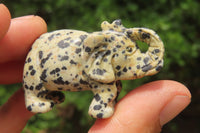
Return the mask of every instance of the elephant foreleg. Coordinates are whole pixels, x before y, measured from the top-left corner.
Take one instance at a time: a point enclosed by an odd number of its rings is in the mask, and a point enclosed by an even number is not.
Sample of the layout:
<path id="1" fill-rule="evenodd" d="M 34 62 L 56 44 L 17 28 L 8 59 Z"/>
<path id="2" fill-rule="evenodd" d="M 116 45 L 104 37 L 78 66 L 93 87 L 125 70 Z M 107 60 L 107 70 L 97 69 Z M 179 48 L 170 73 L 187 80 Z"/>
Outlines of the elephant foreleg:
<path id="1" fill-rule="evenodd" d="M 117 88 L 115 84 L 115 83 L 111 85 L 105 85 L 99 84 L 99 87 L 93 90 L 94 94 L 94 97 L 92 102 L 89 108 L 89 115 L 90 115 L 95 118 L 107 118 L 113 115 L 115 102 L 115 98 L 117 97 Z"/>

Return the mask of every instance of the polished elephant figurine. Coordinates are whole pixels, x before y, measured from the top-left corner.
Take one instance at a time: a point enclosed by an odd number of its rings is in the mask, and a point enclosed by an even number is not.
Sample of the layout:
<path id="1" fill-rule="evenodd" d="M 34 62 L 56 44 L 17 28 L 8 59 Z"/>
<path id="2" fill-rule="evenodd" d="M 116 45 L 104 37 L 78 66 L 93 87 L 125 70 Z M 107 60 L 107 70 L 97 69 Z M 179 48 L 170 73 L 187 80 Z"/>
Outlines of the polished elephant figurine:
<path id="1" fill-rule="evenodd" d="M 101 24 L 102 31 L 90 33 L 76 30 L 59 30 L 41 35 L 34 43 L 27 56 L 25 63 L 23 77 L 23 84 L 25 92 L 25 96 L 26 108 L 30 111 L 36 113 L 43 113 L 51 110 L 54 105 L 64 101 L 64 94 L 60 91 L 79 91 L 90 90 L 95 94 L 89 109 L 89 115 L 95 118 L 107 118 L 113 115 L 114 110 L 114 106 L 118 95 L 121 89 L 121 84 L 120 80 L 130 80 L 140 78 L 146 76 L 155 74 L 160 71 L 163 65 L 163 60 L 164 48 L 163 43 L 157 34 L 152 30 L 145 28 L 126 28 L 122 25 L 120 20 L 116 20 L 111 24 L 106 21 Z M 148 50 L 144 53 L 142 53 L 136 43 L 137 40 L 147 43 L 149 46 Z"/>

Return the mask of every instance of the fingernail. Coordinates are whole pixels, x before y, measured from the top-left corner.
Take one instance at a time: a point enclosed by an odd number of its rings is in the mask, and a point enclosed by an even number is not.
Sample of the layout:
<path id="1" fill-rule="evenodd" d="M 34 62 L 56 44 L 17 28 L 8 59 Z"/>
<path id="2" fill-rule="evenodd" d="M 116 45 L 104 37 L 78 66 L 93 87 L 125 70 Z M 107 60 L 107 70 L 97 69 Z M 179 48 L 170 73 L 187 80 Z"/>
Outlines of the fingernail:
<path id="1" fill-rule="evenodd" d="M 162 126 L 171 120 L 177 115 L 187 106 L 188 106 L 191 100 L 188 96 L 178 95 L 174 97 L 163 109 L 160 114 L 160 125 Z"/>
<path id="2" fill-rule="evenodd" d="M 29 15 L 25 16 L 14 18 L 14 20 L 24 20 L 29 19 L 34 17 L 34 15 Z"/>

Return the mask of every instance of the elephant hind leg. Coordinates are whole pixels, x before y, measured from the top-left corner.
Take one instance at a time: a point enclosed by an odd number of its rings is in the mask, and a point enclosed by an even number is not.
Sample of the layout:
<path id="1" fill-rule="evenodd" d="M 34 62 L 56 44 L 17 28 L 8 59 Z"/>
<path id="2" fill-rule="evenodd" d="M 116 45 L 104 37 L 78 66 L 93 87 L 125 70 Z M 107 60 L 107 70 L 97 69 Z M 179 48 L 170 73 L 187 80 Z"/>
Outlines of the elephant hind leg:
<path id="1" fill-rule="evenodd" d="M 63 102 L 65 98 L 63 93 L 61 92 L 55 91 L 51 91 L 45 90 L 44 86 L 43 88 L 42 86 L 41 91 L 34 92 L 30 90 L 26 89 L 25 90 L 25 96 L 26 108 L 30 111 L 34 113 L 44 113 L 50 111 L 54 106 L 56 104 Z"/>

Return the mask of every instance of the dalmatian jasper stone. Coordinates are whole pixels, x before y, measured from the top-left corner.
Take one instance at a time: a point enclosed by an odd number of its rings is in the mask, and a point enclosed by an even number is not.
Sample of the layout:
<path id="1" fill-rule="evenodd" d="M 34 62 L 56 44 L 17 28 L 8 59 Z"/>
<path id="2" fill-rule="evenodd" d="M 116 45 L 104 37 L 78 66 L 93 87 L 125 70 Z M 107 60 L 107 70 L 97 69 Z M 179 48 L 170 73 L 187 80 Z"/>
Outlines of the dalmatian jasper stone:
<path id="1" fill-rule="evenodd" d="M 114 107 L 117 97 L 120 92 L 122 86 L 120 80 L 130 80 L 140 78 L 146 76 L 155 74 L 160 71 L 163 65 L 163 60 L 164 48 L 163 43 L 157 34 L 153 30 L 145 28 L 126 28 L 122 25 L 120 20 L 116 20 L 111 24 L 106 21 L 102 22 L 101 26 L 102 30 L 97 32 L 89 33 L 82 31 L 64 29 L 66 30 L 59 30 L 43 34 L 36 40 L 27 56 L 25 63 L 23 77 L 23 84 L 25 92 L 25 103 L 28 110 L 34 113 L 44 113 L 50 111 L 55 104 L 63 103 L 65 97 L 61 91 L 80 91 L 91 90 L 94 94 L 94 96 L 88 111 L 89 115 L 95 118 L 106 118 L 111 117 L 114 111 Z M 136 43 L 137 40 L 147 43 L 149 47 L 145 53 L 141 52 Z"/>

